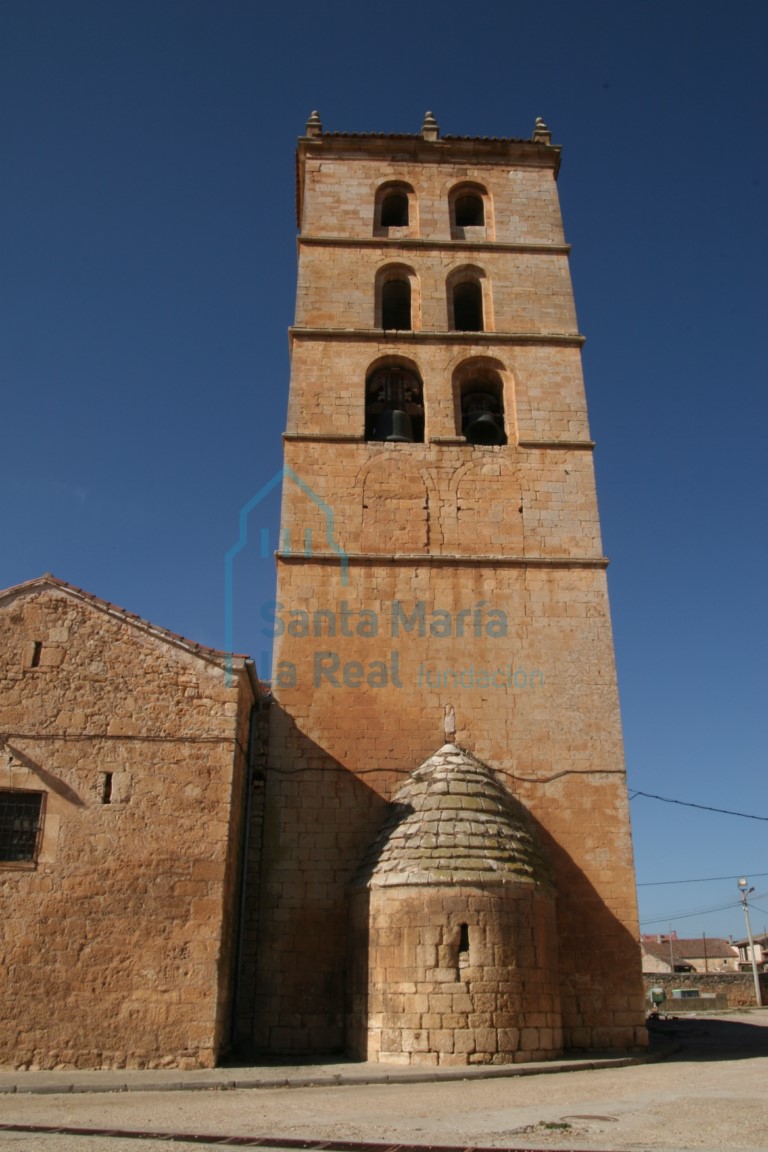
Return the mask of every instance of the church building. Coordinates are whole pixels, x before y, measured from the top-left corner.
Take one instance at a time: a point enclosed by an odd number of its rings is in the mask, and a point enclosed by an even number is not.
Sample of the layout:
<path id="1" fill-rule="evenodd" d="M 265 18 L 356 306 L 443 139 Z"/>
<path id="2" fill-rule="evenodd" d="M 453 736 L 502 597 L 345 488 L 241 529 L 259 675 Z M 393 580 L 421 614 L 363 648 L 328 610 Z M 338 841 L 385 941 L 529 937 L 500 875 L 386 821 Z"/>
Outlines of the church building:
<path id="1" fill-rule="evenodd" d="M 262 874 L 251 1040 L 259 1050 L 305 1052 L 349 1048 L 362 1058 L 409 1064 L 500 1062 L 553 1056 L 566 1048 L 629 1048 L 644 1042 L 633 862 L 611 628 L 577 325 L 556 182 L 561 155 L 540 119 L 530 140 L 443 137 L 429 112 L 418 135 L 327 134 L 314 113 L 298 146 L 299 263 L 285 461 Z"/>
<path id="2" fill-rule="evenodd" d="M 558 1057 L 564 1050 L 635 1049 L 646 1043 L 632 847 L 611 627 L 576 316 L 557 192 L 560 151 L 539 119 L 529 140 L 442 136 L 431 112 L 416 135 L 327 133 L 313 112 L 297 151 L 298 268 L 275 607 L 273 677 L 268 702 L 248 660 L 214 654 L 78 598 L 78 611 L 95 614 L 93 673 L 81 676 L 75 698 L 36 721 L 23 687 L 47 692 L 67 671 L 66 656 L 44 677 L 34 670 L 53 657 L 37 621 L 39 596 L 85 597 L 57 583 L 0 595 L 0 611 L 24 668 L 0 689 L 0 737 L 8 750 L 0 804 L 16 805 L 37 794 L 34 859 L 4 861 L 0 807 L 0 884 L 12 901 L 28 890 L 63 893 L 44 905 L 69 933 L 60 872 L 90 836 L 78 883 L 102 885 L 110 837 L 91 837 L 91 822 L 106 818 L 135 838 L 125 847 L 134 864 L 141 852 L 135 806 L 151 792 L 139 821 L 153 850 L 141 860 L 147 891 L 167 890 L 171 921 L 152 944 L 153 962 L 137 963 L 152 924 L 102 940 L 95 958 L 83 932 L 68 954 L 74 971 L 85 956 L 89 982 L 67 980 L 66 958 L 57 958 L 57 988 L 73 1007 L 109 968 L 118 1007 L 121 963 L 132 992 L 115 1014 L 146 1037 L 139 1055 L 115 1022 L 100 1062 L 214 1062 L 231 1050 L 274 1058 L 344 1052 L 357 1059 L 426 1066 L 508 1063 Z M 114 736 L 149 740 L 135 713 L 152 692 L 153 734 L 180 743 L 153 785 L 123 747 L 103 743 L 82 780 L 64 753 L 69 732 L 107 739 L 116 687 L 128 695 Z M 25 944 L 6 943 L 18 987 L 42 940 L 32 910 L 24 921 Z M 133 645 L 137 680 L 112 674 L 107 639 Z M 172 813 L 189 800 L 201 818 L 201 839 L 174 837 Z M 75 1041 L 52 1044 L 58 1063 L 77 1062 Z M 189 1015 L 187 1032 L 171 1027 L 177 1001 Z M 87 924 L 96 926 L 105 903 L 89 898 Z M 35 1061 L 50 1062 L 38 1031 Z M 68 831 L 54 838 L 48 813 Z M 141 682 L 141 661 L 156 674 Z"/>

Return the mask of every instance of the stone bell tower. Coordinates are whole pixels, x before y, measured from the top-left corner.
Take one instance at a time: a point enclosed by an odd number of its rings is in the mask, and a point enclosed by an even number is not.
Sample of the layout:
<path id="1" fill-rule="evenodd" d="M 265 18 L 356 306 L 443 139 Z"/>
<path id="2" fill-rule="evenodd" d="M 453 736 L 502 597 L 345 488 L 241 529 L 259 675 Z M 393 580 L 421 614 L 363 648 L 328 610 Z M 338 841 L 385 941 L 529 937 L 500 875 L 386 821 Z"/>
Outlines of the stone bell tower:
<path id="1" fill-rule="evenodd" d="M 248 1038 L 263 1051 L 313 1052 L 349 1049 L 366 1058 L 430 1064 L 516 1061 L 569 1048 L 631 1048 L 645 1043 L 633 863 L 613 648 L 576 318 L 556 185 L 561 153 L 540 119 L 530 140 L 442 137 L 430 112 L 417 135 L 326 133 L 314 112 L 298 145 L 298 272 L 276 605 L 272 618 L 275 644 L 258 937 Z M 411 801 L 424 791 L 443 828 L 434 835 Z M 376 921 L 367 928 L 360 893 L 367 885 Z M 399 904 L 388 922 L 393 876 L 402 880 Z M 525 1003 L 524 1028 L 515 1028 L 516 1003 Z M 472 809 L 509 815 L 471 820 Z"/>

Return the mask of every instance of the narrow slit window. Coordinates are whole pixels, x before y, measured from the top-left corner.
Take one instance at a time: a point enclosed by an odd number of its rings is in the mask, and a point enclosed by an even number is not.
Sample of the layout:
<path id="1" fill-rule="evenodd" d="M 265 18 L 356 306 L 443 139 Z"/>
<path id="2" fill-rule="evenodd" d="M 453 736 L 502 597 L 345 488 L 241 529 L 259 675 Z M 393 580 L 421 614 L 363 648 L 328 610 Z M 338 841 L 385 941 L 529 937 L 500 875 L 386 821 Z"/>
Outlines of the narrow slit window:
<path id="1" fill-rule="evenodd" d="M 39 667 L 41 658 L 42 649 L 43 645 L 41 641 L 36 641 L 35 640 L 30 665 L 33 669 Z"/>
<path id="2" fill-rule="evenodd" d="M 113 778 L 113 772 L 104 772 L 102 778 L 102 786 L 101 799 L 103 805 L 112 804 Z"/>
<path id="3" fill-rule="evenodd" d="M 469 938 L 468 925 L 464 923 L 460 925 L 458 955 L 458 968 L 462 969 L 469 966 Z"/>

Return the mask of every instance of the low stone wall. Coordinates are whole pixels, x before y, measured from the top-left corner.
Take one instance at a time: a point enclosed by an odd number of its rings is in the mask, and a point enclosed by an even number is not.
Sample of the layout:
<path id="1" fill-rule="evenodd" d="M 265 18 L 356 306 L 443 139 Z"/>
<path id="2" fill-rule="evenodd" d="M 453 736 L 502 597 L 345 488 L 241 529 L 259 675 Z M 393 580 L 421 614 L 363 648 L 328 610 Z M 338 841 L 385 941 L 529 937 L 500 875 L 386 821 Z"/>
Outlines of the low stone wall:
<path id="1" fill-rule="evenodd" d="M 650 1007 L 650 988 L 663 987 L 667 997 L 663 1010 L 695 1011 L 720 1007 L 739 1008 L 756 1006 L 753 974 L 749 973 L 716 973 L 712 974 L 694 973 L 652 973 L 643 975 L 644 988 L 647 1001 Z M 704 994 L 714 994 L 718 998 L 712 1002 L 700 999 L 673 999 L 672 991 L 678 988 L 690 989 L 697 988 Z M 762 973 L 760 977 L 763 1004 L 768 1004 L 768 973 Z"/>

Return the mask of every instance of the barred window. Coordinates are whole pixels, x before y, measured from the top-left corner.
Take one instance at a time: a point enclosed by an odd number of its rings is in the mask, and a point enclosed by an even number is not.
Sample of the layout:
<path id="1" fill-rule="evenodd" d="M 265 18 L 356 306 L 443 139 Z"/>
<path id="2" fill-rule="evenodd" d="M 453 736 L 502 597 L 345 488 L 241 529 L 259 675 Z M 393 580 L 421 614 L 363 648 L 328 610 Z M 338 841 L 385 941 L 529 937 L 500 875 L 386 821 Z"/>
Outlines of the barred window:
<path id="1" fill-rule="evenodd" d="M 0 863 L 34 862 L 37 858 L 42 831 L 44 793 L 11 789 L 0 791 Z"/>

